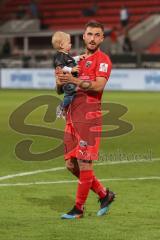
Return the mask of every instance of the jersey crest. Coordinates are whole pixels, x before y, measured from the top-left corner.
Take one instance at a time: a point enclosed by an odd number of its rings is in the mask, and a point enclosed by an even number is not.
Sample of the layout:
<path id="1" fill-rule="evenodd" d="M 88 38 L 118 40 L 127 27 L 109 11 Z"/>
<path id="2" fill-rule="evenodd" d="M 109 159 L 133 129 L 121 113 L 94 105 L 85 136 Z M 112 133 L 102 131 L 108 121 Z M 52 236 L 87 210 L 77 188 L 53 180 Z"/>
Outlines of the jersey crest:
<path id="1" fill-rule="evenodd" d="M 91 66 L 92 62 L 93 61 L 87 61 L 85 65 L 87 68 Z"/>
<path id="2" fill-rule="evenodd" d="M 108 64 L 106 63 L 100 63 L 99 71 L 102 72 L 107 72 L 108 68 Z"/>

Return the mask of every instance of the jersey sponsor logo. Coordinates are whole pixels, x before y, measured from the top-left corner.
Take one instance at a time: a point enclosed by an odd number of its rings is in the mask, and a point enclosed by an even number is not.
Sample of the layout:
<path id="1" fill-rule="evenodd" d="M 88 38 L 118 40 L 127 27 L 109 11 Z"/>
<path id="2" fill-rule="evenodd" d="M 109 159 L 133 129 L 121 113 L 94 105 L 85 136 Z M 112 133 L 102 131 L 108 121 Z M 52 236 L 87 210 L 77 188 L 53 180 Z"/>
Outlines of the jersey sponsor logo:
<path id="1" fill-rule="evenodd" d="M 92 62 L 93 61 L 87 61 L 85 65 L 87 68 L 91 66 Z"/>
<path id="2" fill-rule="evenodd" d="M 108 68 L 108 64 L 106 63 L 100 63 L 99 71 L 103 72 L 107 72 Z"/>

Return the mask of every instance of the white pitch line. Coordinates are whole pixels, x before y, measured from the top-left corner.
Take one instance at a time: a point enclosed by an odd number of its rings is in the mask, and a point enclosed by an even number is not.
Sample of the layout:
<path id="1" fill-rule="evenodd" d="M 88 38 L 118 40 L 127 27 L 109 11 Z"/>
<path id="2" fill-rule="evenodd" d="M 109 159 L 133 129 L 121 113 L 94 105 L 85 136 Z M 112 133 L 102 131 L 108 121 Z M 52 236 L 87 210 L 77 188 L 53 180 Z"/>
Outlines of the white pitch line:
<path id="1" fill-rule="evenodd" d="M 102 165 L 114 165 L 118 164 L 133 163 L 144 163 L 142 162 L 146 163 L 147 161 L 147 163 L 151 162 L 160 161 L 160 158 L 152 158 L 154 159 L 149 160 L 151 159 L 148 160 L 144 159 L 135 160 L 131 160 L 127 161 L 128 160 L 116 161 L 111 161 L 105 162 L 105 161 L 101 163 L 94 164 L 95 166 Z"/>
<path id="2" fill-rule="evenodd" d="M 4 187 L 17 186 L 23 186 L 38 185 L 42 185 L 57 184 L 76 183 L 79 181 L 75 180 L 63 180 L 59 181 L 45 181 L 47 182 L 43 181 L 38 182 L 18 183 L 4 183 L 0 184 L 0 187 Z M 130 178 L 112 178 L 104 179 L 100 179 L 101 182 L 110 181 L 133 181 L 142 180 L 140 181 L 145 180 L 160 180 L 160 176 L 151 176 L 147 177 L 138 177 L 132 178 L 134 177 Z"/>
<path id="3" fill-rule="evenodd" d="M 15 174 L 9 175 L 4 176 L 0 177 L 0 181 L 2 180 L 9 179 L 22 176 L 34 175 L 40 173 L 50 172 L 55 171 L 63 170 L 66 168 L 64 167 L 55 167 L 57 168 L 52 168 L 48 169 L 38 170 L 27 172 L 23 172 Z"/>
<path id="4" fill-rule="evenodd" d="M 32 171 L 28 172 L 23 172 L 9 175 L 3 176 L 0 177 L 0 181 L 7 180 L 5 179 L 10 179 L 23 176 L 33 175 L 41 173 L 57 171 L 64 170 L 67 168 L 63 167 L 57 167 L 55 168 L 45 169 Z M 95 166 L 108 165 L 122 164 L 129 163 L 137 163 L 142 162 L 140 163 L 146 162 L 150 162 L 159 161 L 160 159 L 160 158 L 153 158 L 152 160 L 140 159 L 138 161 L 136 160 L 132 160 L 128 161 L 124 160 L 125 161 L 118 161 L 114 162 L 110 161 L 106 162 L 105 161 L 101 163 L 96 163 Z"/>

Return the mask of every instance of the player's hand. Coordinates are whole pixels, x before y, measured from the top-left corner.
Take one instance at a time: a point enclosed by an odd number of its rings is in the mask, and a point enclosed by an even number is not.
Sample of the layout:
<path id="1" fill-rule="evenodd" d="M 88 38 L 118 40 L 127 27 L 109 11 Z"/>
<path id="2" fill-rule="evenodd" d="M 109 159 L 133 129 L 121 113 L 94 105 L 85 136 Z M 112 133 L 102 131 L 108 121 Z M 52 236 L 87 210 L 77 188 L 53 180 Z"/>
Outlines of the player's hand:
<path id="1" fill-rule="evenodd" d="M 78 65 L 74 67 L 73 67 L 71 72 L 74 73 L 75 72 L 79 72 L 80 71 L 80 67 Z"/>
<path id="2" fill-rule="evenodd" d="M 56 82 L 57 85 L 64 85 L 60 82 L 59 78 L 59 75 L 62 74 L 63 74 L 62 68 L 61 67 L 57 67 L 55 70 Z"/>
<path id="3" fill-rule="evenodd" d="M 67 74 L 61 73 L 59 74 L 58 75 L 58 80 L 61 84 L 61 85 L 65 84 L 69 82 L 72 82 L 73 77 L 71 73 L 65 73 Z"/>
<path id="4" fill-rule="evenodd" d="M 55 72 L 56 75 L 63 72 L 62 68 L 60 67 L 56 67 Z"/>
<path id="5" fill-rule="evenodd" d="M 60 81 L 58 76 L 56 74 L 56 85 L 60 85 L 58 86 L 63 85 Z"/>

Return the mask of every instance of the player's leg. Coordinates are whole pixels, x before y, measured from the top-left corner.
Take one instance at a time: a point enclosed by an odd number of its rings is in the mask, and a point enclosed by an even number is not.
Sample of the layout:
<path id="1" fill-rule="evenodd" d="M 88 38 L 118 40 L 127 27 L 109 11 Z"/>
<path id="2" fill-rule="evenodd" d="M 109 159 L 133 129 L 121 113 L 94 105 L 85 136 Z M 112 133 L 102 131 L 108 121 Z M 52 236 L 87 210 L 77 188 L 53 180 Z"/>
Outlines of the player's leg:
<path id="1" fill-rule="evenodd" d="M 90 158 L 88 159 L 96 160 L 95 156 L 98 156 L 97 152 L 98 154 L 99 139 L 97 138 L 96 144 L 94 146 L 90 147 L 88 145 L 80 144 L 83 141 L 81 140 L 78 141 L 78 145 L 75 150 L 75 146 L 71 148 L 70 149 L 71 145 L 72 144 L 77 142 L 77 137 L 75 137 L 75 129 L 70 125 L 68 125 L 66 129 L 65 146 L 66 146 L 65 159 L 67 159 L 66 164 L 67 169 L 71 172 L 77 177 L 79 177 L 78 189 L 77 190 L 76 204 L 72 210 L 66 214 L 63 215 L 62 218 L 69 219 L 82 217 L 83 215 L 83 206 L 86 200 L 90 188 L 99 196 L 100 202 L 100 209 L 97 214 L 98 216 L 103 215 L 107 212 L 108 208 L 108 205 L 112 202 L 114 198 L 114 194 L 110 191 L 105 189 L 104 187 L 96 177 L 93 172 L 93 166 L 92 161 L 88 160 L 86 160 L 84 156 L 86 156 Z M 83 159 L 79 156 L 76 155 L 78 154 L 82 154 L 83 158 Z M 80 182 L 83 182 L 83 189 L 81 186 Z M 77 158 L 81 159 L 77 161 L 76 157 Z M 72 156 L 76 156 L 75 158 L 71 157 Z M 87 143 L 87 141 L 83 142 Z"/>
<path id="2" fill-rule="evenodd" d="M 96 177 L 93 170 L 93 162 L 95 161 L 89 160 L 78 160 L 78 162 L 80 170 L 80 176 L 79 181 L 76 198 L 76 207 L 81 210 L 83 211 L 84 205 L 86 201 L 90 189 L 91 189 L 99 196 L 100 206 L 100 208 L 97 214 L 97 216 L 101 216 L 107 213 L 109 209 L 109 205 L 111 204 L 115 197 L 115 194 L 104 187 L 102 184 Z"/>
<path id="3" fill-rule="evenodd" d="M 90 189 L 92 188 L 99 196 L 100 205 L 100 209 L 97 214 L 97 216 L 101 216 L 107 213 L 109 209 L 109 206 L 114 199 L 115 196 L 114 193 L 104 188 L 104 187 L 101 183 L 95 176 L 93 170 L 93 161 L 87 160 L 78 160 L 79 170 L 80 170 L 79 179 L 77 190 L 75 205 L 72 210 L 62 216 L 62 218 L 67 219 L 79 218 L 83 216 L 84 206 L 85 203 Z M 67 167 L 73 172 L 75 159 L 73 160 L 68 161 Z"/>
<path id="4" fill-rule="evenodd" d="M 106 196 L 106 189 L 103 185 L 97 178 L 94 173 L 91 189 L 92 187 L 92 190 L 100 197 L 98 198 L 102 198 Z"/>
<path id="5" fill-rule="evenodd" d="M 83 211 L 84 205 L 88 195 L 90 189 L 92 189 L 99 197 L 100 204 L 100 208 L 97 214 L 99 216 L 101 216 L 107 213 L 109 209 L 109 206 L 114 199 L 115 195 L 114 193 L 106 189 L 105 188 L 102 184 L 96 177 L 93 171 L 93 161 L 83 160 L 78 160 L 78 162 L 76 158 L 71 158 L 66 161 L 66 166 L 67 168 L 71 173 L 79 178 L 78 188 L 77 189 L 76 200 L 75 205 L 72 210 L 62 216 L 63 219 L 68 219 L 79 218 L 83 216 Z"/>
<path id="6" fill-rule="evenodd" d="M 115 197 L 115 194 L 113 192 L 106 188 L 104 186 L 101 182 L 95 175 L 95 173 L 94 173 L 92 182 L 91 189 L 99 196 L 100 208 L 98 212 L 97 211 L 97 216 L 101 216 L 107 213 L 109 209 L 109 206 L 113 201 Z M 98 154 L 98 149 L 96 145 L 95 145 L 93 149 L 91 150 L 95 153 L 96 151 Z M 92 160 L 93 162 L 95 161 L 93 160 Z"/>
<path id="7" fill-rule="evenodd" d="M 115 194 L 104 187 L 102 183 L 97 178 L 92 169 L 92 183 L 90 186 L 90 187 L 99 197 L 100 204 L 100 208 L 97 214 L 99 216 L 103 215 L 107 213 L 109 209 L 109 206 L 114 199 L 115 198 Z M 77 150 L 77 157 L 85 162 L 87 161 L 91 161 L 92 163 L 92 167 L 95 160 L 98 160 L 98 154 L 100 139 L 100 137 L 96 137 L 95 140 L 94 144 L 87 144 L 91 142 L 89 138 L 90 136 L 87 138 L 85 138 L 85 141 L 80 140 L 80 142 L 79 146 Z M 82 165 L 80 168 L 80 177 L 81 175 Z M 84 143 L 84 144 L 81 143 L 85 142 Z"/>
<path id="8" fill-rule="evenodd" d="M 86 127 L 89 128 L 89 126 L 83 124 L 81 127 L 79 122 L 78 128 L 79 132 L 85 140 L 80 139 L 79 142 L 79 144 L 77 148 L 77 157 L 78 159 L 82 159 L 86 162 L 88 161 L 93 162 L 96 160 L 98 160 L 98 153 L 100 141 L 100 137 L 96 137 L 94 140 L 89 138 L 91 138 L 94 136 L 91 134 L 86 134 L 88 135 L 83 134 L 88 130 L 84 128 Z M 91 188 L 99 197 L 100 198 L 102 198 L 106 196 L 106 189 L 102 184 L 96 177 L 94 173 Z M 81 128 L 83 131 L 83 127 L 85 130 L 84 133 L 81 131 L 80 133 Z"/>
<path id="9" fill-rule="evenodd" d="M 86 201 L 88 194 L 92 184 L 93 174 L 93 172 L 92 161 L 90 161 L 78 160 L 79 172 L 79 180 L 77 189 L 75 205 L 72 210 L 67 213 L 63 215 L 62 214 L 62 219 L 72 219 L 79 218 L 83 217 L 84 205 Z M 72 160 L 67 160 L 66 164 L 69 169 L 73 173 L 74 164 Z"/>
<path id="10" fill-rule="evenodd" d="M 66 167 L 72 174 L 78 178 L 79 178 L 80 174 L 80 171 L 78 163 L 77 158 L 71 158 L 66 160 Z M 91 188 L 92 191 L 99 195 L 100 198 L 102 198 L 106 196 L 106 188 L 104 188 L 102 184 L 100 182 L 96 177 L 94 174 L 93 179 L 93 180 Z"/>
<path id="11" fill-rule="evenodd" d="M 78 163 L 80 171 L 79 181 L 78 184 L 76 196 L 76 200 L 75 205 L 79 210 L 83 211 L 84 207 L 84 205 L 88 196 L 90 188 L 91 188 L 93 179 L 93 165 L 92 161 L 86 160 L 80 160 L 82 159 L 78 160 Z"/>
<path id="12" fill-rule="evenodd" d="M 70 157 L 72 158 L 66 159 L 66 167 L 72 174 L 78 178 L 79 178 L 80 172 L 78 163 L 76 158 Z"/>
<path id="13" fill-rule="evenodd" d="M 72 174 L 78 178 L 79 178 L 80 174 L 80 171 L 78 163 L 77 158 L 71 158 L 66 160 L 66 167 Z M 106 188 L 104 188 L 102 184 L 100 182 L 96 177 L 94 174 L 93 179 L 93 180 L 91 188 L 92 191 L 99 195 L 100 198 L 102 198 L 106 196 Z"/>

